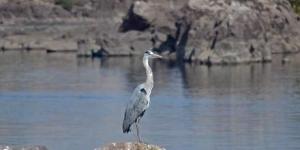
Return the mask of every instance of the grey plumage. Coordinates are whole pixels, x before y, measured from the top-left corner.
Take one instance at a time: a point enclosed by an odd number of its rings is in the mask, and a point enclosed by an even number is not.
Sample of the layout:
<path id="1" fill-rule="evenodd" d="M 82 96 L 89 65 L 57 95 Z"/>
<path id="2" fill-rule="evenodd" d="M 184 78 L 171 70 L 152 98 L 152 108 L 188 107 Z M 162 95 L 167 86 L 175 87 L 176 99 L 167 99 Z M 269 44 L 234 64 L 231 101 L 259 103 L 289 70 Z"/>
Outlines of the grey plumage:
<path id="1" fill-rule="evenodd" d="M 150 99 L 147 96 L 141 89 L 145 89 L 142 87 L 145 85 L 141 84 L 135 89 L 131 98 L 131 100 L 127 105 L 125 112 L 123 124 L 123 133 L 126 133 L 130 131 L 130 126 L 134 123 L 138 121 L 143 115 L 146 110 L 149 106 Z"/>
<path id="2" fill-rule="evenodd" d="M 152 71 L 148 63 L 149 58 L 157 58 L 162 57 L 158 55 L 153 53 L 153 52 L 149 50 L 144 53 L 143 62 L 146 72 L 147 78 L 145 82 L 137 86 L 134 91 L 132 95 L 128 104 L 127 104 L 124 116 L 123 125 L 123 133 L 127 133 L 130 132 L 131 125 L 135 123 L 136 124 L 137 134 L 139 142 L 141 142 L 141 138 L 140 140 L 138 125 L 139 121 L 144 114 L 147 109 L 148 109 L 150 102 L 150 97 L 153 86 L 153 76 Z"/>

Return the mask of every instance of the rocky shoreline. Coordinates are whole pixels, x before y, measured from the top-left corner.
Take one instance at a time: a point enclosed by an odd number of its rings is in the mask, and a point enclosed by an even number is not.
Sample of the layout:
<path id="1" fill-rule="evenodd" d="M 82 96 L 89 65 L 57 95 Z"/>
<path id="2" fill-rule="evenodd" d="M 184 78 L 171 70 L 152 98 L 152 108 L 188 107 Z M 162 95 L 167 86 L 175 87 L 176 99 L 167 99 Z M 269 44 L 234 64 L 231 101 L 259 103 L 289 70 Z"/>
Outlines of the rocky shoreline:
<path id="1" fill-rule="evenodd" d="M 19 0 L 10 1 L 0 0 L 0 8 L 4 8 L 0 12 L 0 50 L 4 51 L 13 50 L 40 50 L 48 52 L 73 52 L 85 57 L 101 57 L 141 55 L 145 49 L 153 49 L 170 59 L 186 62 L 197 62 L 205 64 L 232 64 L 250 62 L 266 62 L 272 60 L 272 53 L 296 53 L 300 51 L 300 17 L 294 12 L 288 0 L 256 0 L 252 1 L 236 0 L 190 0 L 186 1 L 174 0 L 161 1 L 157 0 L 139 1 L 130 0 L 118 1 L 117 0 L 96 2 L 88 0 L 81 0 L 69 10 L 65 10 L 62 6 L 55 4 L 54 0 L 31 0 L 26 2 Z"/>

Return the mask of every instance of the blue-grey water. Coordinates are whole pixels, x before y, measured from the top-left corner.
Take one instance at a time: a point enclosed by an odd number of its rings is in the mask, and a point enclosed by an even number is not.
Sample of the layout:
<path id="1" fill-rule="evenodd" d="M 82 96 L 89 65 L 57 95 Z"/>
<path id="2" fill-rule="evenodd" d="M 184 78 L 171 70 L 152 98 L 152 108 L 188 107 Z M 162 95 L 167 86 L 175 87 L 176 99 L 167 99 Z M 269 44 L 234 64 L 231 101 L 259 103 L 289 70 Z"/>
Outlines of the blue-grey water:
<path id="1" fill-rule="evenodd" d="M 149 109 L 141 120 L 141 134 L 145 142 L 159 145 L 171 150 L 300 150 L 300 57 L 291 57 L 291 63 L 281 64 L 281 56 L 277 56 L 272 63 L 206 67 L 194 64 L 179 65 L 165 61 L 156 61 L 152 63 L 155 83 Z M 90 150 L 112 142 L 133 141 L 137 138 L 132 134 L 122 134 L 121 127 L 125 105 L 135 87 L 145 79 L 144 70 L 141 64 L 140 58 L 127 58 L 93 59 L 76 58 L 75 54 L 47 54 L 40 52 L 0 52 L 0 144 L 19 145 L 44 145 L 51 150 Z"/>

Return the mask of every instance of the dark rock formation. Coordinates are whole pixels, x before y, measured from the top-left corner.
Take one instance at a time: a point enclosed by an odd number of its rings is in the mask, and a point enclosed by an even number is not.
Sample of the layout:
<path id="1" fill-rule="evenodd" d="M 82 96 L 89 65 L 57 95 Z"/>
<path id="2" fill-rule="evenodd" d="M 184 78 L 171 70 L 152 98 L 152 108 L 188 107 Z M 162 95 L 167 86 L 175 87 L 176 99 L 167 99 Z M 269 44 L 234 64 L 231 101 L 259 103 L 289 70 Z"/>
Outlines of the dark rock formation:
<path id="1" fill-rule="evenodd" d="M 151 41 L 151 37 L 150 33 L 144 33 L 137 31 L 132 31 L 124 33 L 104 34 L 96 39 L 96 43 L 100 46 L 100 48 L 99 52 L 109 56 L 124 56 L 135 55 L 143 53 L 144 52 L 140 50 L 148 49 L 152 48 Z"/>
<path id="2" fill-rule="evenodd" d="M 140 55 L 147 49 L 152 48 L 171 59 L 176 59 L 181 61 L 196 62 L 211 64 L 226 63 L 261 62 L 271 61 L 273 53 L 291 53 L 300 51 L 300 17 L 294 13 L 288 0 L 189 0 L 185 1 L 179 0 L 167 0 L 163 1 L 157 0 L 103 0 L 99 1 L 89 0 L 76 0 L 69 10 L 55 4 L 53 0 L 30 0 L 26 1 L 18 0 L 0 0 L 0 45 L 2 49 L 39 49 L 48 41 L 73 41 L 72 43 L 82 40 L 92 39 L 93 43 L 79 43 L 78 47 L 80 50 L 79 55 L 92 56 L 119 56 Z M 34 40 L 27 40 L 21 41 L 8 39 L 15 35 L 38 37 Z M 54 48 L 60 52 L 62 48 Z M 45 41 L 39 39 L 47 39 Z"/>
<path id="3" fill-rule="evenodd" d="M 140 143 L 134 143 L 129 142 L 125 143 L 113 143 L 105 146 L 101 148 L 97 148 L 94 150 L 165 150 L 165 149 L 155 145 L 152 145 Z"/>
<path id="4" fill-rule="evenodd" d="M 141 1 L 134 2 L 124 22 L 127 26 L 121 26 L 125 31 L 137 29 L 133 26 L 128 27 L 128 24 L 134 25 L 138 20 L 142 23 L 147 23 L 148 31 L 155 35 L 152 37 L 164 37 L 162 38 L 153 38 L 153 45 L 156 50 L 161 52 L 168 51 L 169 53 L 176 52 L 177 59 L 189 61 L 198 61 L 204 63 L 239 63 L 246 62 L 267 61 L 271 61 L 271 53 L 296 52 L 300 51 L 300 25 L 296 14 L 292 12 L 291 6 L 287 0 L 256 0 L 252 1 L 234 0 L 190 0 L 180 5 L 182 7 L 174 8 L 169 5 L 161 5 L 154 0 L 145 2 Z"/>

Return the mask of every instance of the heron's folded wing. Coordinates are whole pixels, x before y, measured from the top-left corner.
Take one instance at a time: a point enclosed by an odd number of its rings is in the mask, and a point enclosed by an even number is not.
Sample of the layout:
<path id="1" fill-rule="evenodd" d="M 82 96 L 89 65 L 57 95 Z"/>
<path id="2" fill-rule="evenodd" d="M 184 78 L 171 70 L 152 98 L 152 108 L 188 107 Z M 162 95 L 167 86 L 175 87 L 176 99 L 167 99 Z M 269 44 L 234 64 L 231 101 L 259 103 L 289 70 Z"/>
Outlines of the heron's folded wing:
<path id="1" fill-rule="evenodd" d="M 147 108 L 148 106 L 148 102 L 146 94 L 146 90 L 138 87 L 138 88 L 135 89 L 133 94 L 131 98 L 131 100 L 128 104 L 126 108 L 123 124 L 123 130 L 124 128 L 126 129 L 130 128 L 130 127 L 144 112 Z"/>

